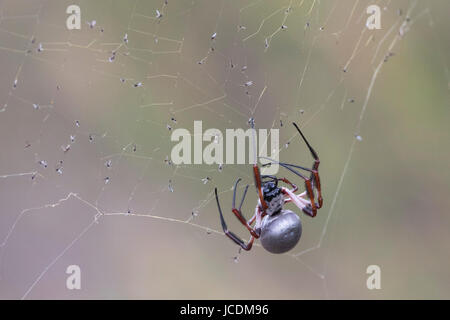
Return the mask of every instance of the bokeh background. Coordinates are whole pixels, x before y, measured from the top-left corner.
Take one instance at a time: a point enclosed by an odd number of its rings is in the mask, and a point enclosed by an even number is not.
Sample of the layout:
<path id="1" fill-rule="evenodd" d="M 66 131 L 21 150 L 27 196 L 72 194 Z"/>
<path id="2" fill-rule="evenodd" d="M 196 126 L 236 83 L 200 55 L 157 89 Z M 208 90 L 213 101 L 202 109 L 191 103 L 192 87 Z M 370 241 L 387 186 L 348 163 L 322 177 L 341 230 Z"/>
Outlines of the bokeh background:
<path id="1" fill-rule="evenodd" d="M 0 299 L 56 299 L 132 299 L 450 299 L 450 201 L 448 195 L 450 183 L 449 120 L 450 4 L 447 0 L 418 1 L 315 0 L 281 1 L 146 1 L 142 0 L 50 1 L 2 0 L 0 8 Z M 204 129 L 248 128 L 248 118 L 255 117 L 257 128 L 280 128 L 280 161 L 309 165 L 312 159 L 289 122 L 298 122 L 320 155 L 325 204 L 314 220 L 301 214 L 303 234 L 299 244 L 290 254 L 272 255 L 257 245 L 251 252 L 242 252 L 221 233 L 213 191 L 217 185 L 230 229 L 248 239 L 248 235 L 231 214 L 232 185 L 238 177 L 253 185 L 251 165 L 225 165 L 221 172 L 216 165 L 170 165 L 171 131 L 176 128 L 193 129 L 193 121 L 202 120 Z M 82 30 L 67 30 L 65 10 L 72 3 L 81 7 Z M 366 8 L 374 3 L 381 7 L 382 30 L 366 29 Z M 66 289 L 66 267 L 76 264 L 81 268 L 82 290 Z M 381 269 L 381 290 L 367 290 L 366 267 L 377 264 Z M 252 190 L 244 204 L 246 217 L 251 216 L 258 197 Z M 280 175 L 296 179 L 287 172 L 280 171 Z M 156 19 L 156 9 L 163 14 Z"/>

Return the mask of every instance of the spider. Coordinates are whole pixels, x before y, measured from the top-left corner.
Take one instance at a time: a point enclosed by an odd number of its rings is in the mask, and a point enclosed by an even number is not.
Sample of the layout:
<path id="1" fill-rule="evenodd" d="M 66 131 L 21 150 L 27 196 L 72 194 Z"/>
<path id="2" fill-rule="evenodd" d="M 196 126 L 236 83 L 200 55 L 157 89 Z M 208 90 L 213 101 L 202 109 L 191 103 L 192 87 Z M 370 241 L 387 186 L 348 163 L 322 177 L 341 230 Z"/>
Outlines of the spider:
<path id="1" fill-rule="evenodd" d="M 242 248 L 247 251 L 251 250 L 254 240 L 259 238 L 264 249 L 272 253 L 284 253 L 294 248 L 301 238 L 302 226 L 299 216 L 292 211 L 283 209 L 284 204 L 292 202 L 309 217 L 315 217 L 318 209 L 322 208 L 323 202 L 320 180 L 318 170 L 320 162 L 319 157 L 295 122 L 293 123 L 309 150 L 314 160 L 313 164 L 311 169 L 296 165 L 278 162 L 265 156 L 260 158 L 270 161 L 262 166 L 277 164 L 285 168 L 303 179 L 306 191 L 295 195 L 299 188 L 287 179 L 269 175 L 261 175 L 257 164 L 253 164 L 253 170 L 256 190 L 259 198 L 255 209 L 255 213 L 251 219 L 247 221 L 242 213 L 241 209 L 247 193 L 249 185 L 246 186 L 239 206 L 236 209 L 236 191 L 241 178 L 237 179 L 235 183 L 232 204 L 232 211 L 239 221 L 247 228 L 251 236 L 247 244 L 235 234 L 228 230 L 219 201 L 218 193 L 215 187 L 215 193 L 221 224 L 225 235 Z M 311 174 L 308 178 L 297 170 L 302 170 Z M 291 187 L 278 186 L 278 182 L 282 182 Z M 317 203 L 316 201 L 315 190 L 317 190 Z"/>

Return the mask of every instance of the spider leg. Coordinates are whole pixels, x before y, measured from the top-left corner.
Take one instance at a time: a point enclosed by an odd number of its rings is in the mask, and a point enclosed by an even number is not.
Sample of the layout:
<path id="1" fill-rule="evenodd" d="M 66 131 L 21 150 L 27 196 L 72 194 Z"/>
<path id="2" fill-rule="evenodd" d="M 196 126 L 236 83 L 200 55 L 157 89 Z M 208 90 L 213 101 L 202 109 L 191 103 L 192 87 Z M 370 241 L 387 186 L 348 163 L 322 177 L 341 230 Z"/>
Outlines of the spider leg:
<path id="1" fill-rule="evenodd" d="M 315 195 L 314 196 L 313 184 L 311 183 L 311 179 L 306 177 L 291 167 L 298 167 L 302 168 L 303 167 L 278 162 L 269 158 L 264 157 L 265 159 L 269 159 L 275 163 L 276 163 L 292 172 L 302 178 L 305 182 L 305 186 L 307 193 L 308 197 L 310 198 L 312 211 L 310 212 L 312 213 L 307 213 L 308 215 L 315 216 L 318 208 L 321 208 L 322 204 L 321 199 L 321 194 L 319 198 L 319 202 L 317 205 L 314 199 Z M 307 170 L 311 170 L 312 169 L 308 169 L 304 168 Z"/>
<path id="2" fill-rule="evenodd" d="M 256 187 L 259 198 L 263 212 L 264 211 L 269 207 L 264 199 L 262 188 L 261 176 L 259 168 L 256 164 L 253 165 L 254 173 L 255 187 Z"/>
<path id="3" fill-rule="evenodd" d="M 296 194 L 297 198 L 300 198 L 301 201 L 307 201 L 302 197 L 306 196 L 306 191 L 300 194 Z M 292 199 L 288 197 L 284 199 L 284 203 L 286 203 L 284 204 L 292 202 Z M 293 192 L 292 190 L 289 191 Z"/>
<path id="4" fill-rule="evenodd" d="M 288 196 L 289 200 L 285 201 L 288 202 L 292 202 L 293 203 L 301 210 L 306 214 L 312 217 L 315 217 L 317 213 L 317 207 L 315 207 L 314 202 L 309 203 L 309 201 L 307 201 L 299 196 L 295 194 L 288 189 L 286 188 L 282 188 L 282 192 Z"/>
<path id="5" fill-rule="evenodd" d="M 318 172 L 318 170 L 320 162 L 317 152 L 313 149 L 304 135 L 298 126 L 294 121 L 293 124 L 302 137 L 305 143 L 309 149 L 313 158 L 314 158 L 313 170 L 312 175 L 314 175 L 314 181 L 316 185 L 316 187 L 318 191 L 318 195 L 319 209 L 323 204 L 323 200 L 321 192 L 321 188 L 320 179 Z"/>
<path id="6" fill-rule="evenodd" d="M 288 179 L 284 178 L 277 178 L 276 176 L 268 175 L 262 175 L 261 178 L 264 181 L 265 178 L 268 178 L 277 182 L 280 181 L 281 181 L 291 186 L 292 188 L 291 192 L 295 192 L 299 189 L 298 188 L 295 184 L 291 183 Z"/>
<path id="7" fill-rule="evenodd" d="M 307 168 L 297 165 L 279 162 L 273 159 L 266 157 L 260 157 L 271 162 L 264 165 L 268 165 L 272 163 L 278 164 L 283 167 L 297 175 L 302 178 L 305 182 L 305 186 L 308 192 L 308 195 L 312 195 L 314 199 L 314 192 L 313 194 L 314 186 L 318 191 L 318 204 L 316 204 L 317 208 L 321 208 L 323 204 L 323 200 L 321 190 L 320 180 L 319 175 L 317 170 Z M 303 175 L 293 168 L 295 168 L 311 172 L 311 177 L 309 178 Z M 308 188 L 307 183 L 308 180 L 313 182 L 310 188 Z"/>
<path id="8" fill-rule="evenodd" d="M 236 182 L 234 188 L 233 198 L 232 207 L 232 211 L 241 223 L 246 227 L 253 237 L 254 237 L 258 238 L 259 236 L 251 226 L 251 222 L 246 220 L 241 211 L 241 209 L 247 193 L 249 185 L 246 186 L 240 204 L 239 209 L 236 209 L 235 203 L 237 187 L 241 179 L 239 178 Z"/>
<path id="9" fill-rule="evenodd" d="M 320 164 L 319 158 L 316 152 L 311 146 L 308 141 L 305 137 L 302 132 L 299 128 L 297 124 L 294 121 L 293 124 L 302 137 L 304 141 L 311 153 L 315 161 L 319 161 Z"/>
<path id="10" fill-rule="evenodd" d="M 268 157 L 261 157 L 259 158 L 264 159 L 270 161 L 269 163 L 263 164 L 263 167 L 271 165 L 273 162 L 273 164 L 277 164 L 287 166 L 293 167 L 307 171 L 313 173 L 314 170 L 309 168 L 304 167 L 297 165 L 285 163 L 280 162 Z"/>
<path id="11" fill-rule="evenodd" d="M 278 164 L 286 168 L 289 166 L 295 168 L 307 171 L 311 173 L 309 180 L 313 181 L 312 182 L 312 187 L 314 190 L 314 186 L 318 191 L 318 208 L 321 208 L 323 204 L 323 200 L 321 190 L 321 185 L 318 171 L 319 170 L 306 168 L 298 165 L 289 164 L 285 163 L 280 163 Z M 274 161 L 273 159 L 267 158 L 269 160 Z"/>
<path id="12" fill-rule="evenodd" d="M 294 171 L 288 168 L 289 167 L 295 168 L 307 171 L 311 173 L 309 180 L 313 181 L 312 186 L 314 190 L 314 186 L 318 191 L 318 199 L 319 205 L 318 203 L 319 208 L 322 207 L 323 201 L 321 190 L 320 178 L 317 170 L 313 168 L 313 169 L 306 168 L 298 165 L 283 163 L 278 162 L 270 158 L 262 157 L 263 158 L 267 160 L 269 160 L 282 166 L 295 173 Z"/>
<path id="13" fill-rule="evenodd" d="M 249 241 L 246 243 L 235 234 L 232 232 L 228 230 L 226 223 L 224 219 L 223 214 L 221 209 L 217 192 L 217 188 L 215 188 L 215 194 L 219 212 L 222 227 L 223 231 L 227 237 L 228 237 L 234 242 L 240 246 L 243 250 L 249 251 L 252 247 L 255 237 L 252 235 Z"/>
<path id="14" fill-rule="evenodd" d="M 268 178 L 272 180 L 278 180 L 278 178 L 276 176 L 272 175 L 262 175 L 261 178 L 262 182 L 263 181 Z"/>
<path id="15" fill-rule="evenodd" d="M 298 186 L 290 182 L 288 179 L 284 178 L 280 178 L 277 180 L 282 181 L 287 184 L 291 186 L 292 188 L 292 190 L 290 191 L 294 192 L 298 191 Z"/>

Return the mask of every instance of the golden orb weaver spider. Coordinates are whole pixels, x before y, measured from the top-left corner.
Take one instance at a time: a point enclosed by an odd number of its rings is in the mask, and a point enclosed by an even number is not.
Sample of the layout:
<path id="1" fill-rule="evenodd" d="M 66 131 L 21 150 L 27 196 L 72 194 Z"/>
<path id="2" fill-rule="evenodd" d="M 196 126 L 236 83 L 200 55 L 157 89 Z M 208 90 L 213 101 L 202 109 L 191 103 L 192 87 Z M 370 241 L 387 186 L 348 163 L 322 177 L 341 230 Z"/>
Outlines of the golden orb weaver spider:
<path id="1" fill-rule="evenodd" d="M 248 220 L 242 214 L 241 209 L 247 193 L 249 185 L 246 186 L 239 206 L 236 209 L 236 191 L 241 178 L 237 179 L 234 188 L 232 207 L 232 211 L 239 221 L 247 228 L 251 236 L 250 240 L 246 243 L 235 234 L 228 230 L 221 208 L 216 187 L 215 193 L 222 229 L 226 236 L 245 250 L 250 251 L 255 239 L 259 238 L 263 247 L 271 253 L 284 253 L 295 247 L 301 237 L 302 229 L 300 218 L 292 211 L 283 209 L 284 204 L 291 202 L 310 217 L 315 217 L 318 209 L 322 208 L 323 202 L 320 180 L 318 170 L 320 162 L 318 155 L 309 143 L 296 123 L 293 123 L 309 150 L 314 160 L 313 164 L 311 169 L 297 165 L 282 163 L 266 157 L 260 157 L 270 162 L 265 165 L 277 164 L 292 172 L 304 180 L 305 191 L 299 194 L 295 194 L 298 190 L 297 186 L 285 178 L 261 174 L 257 162 L 253 166 L 253 171 L 256 190 L 259 198 L 252 218 Z M 280 181 L 291 187 L 291 189 L 277 186 Z M 298 170 L 306 171 L 310 174 L 309 179 Z M 317 190 L 317 203 L 316 199 L 315 190 Z"/>

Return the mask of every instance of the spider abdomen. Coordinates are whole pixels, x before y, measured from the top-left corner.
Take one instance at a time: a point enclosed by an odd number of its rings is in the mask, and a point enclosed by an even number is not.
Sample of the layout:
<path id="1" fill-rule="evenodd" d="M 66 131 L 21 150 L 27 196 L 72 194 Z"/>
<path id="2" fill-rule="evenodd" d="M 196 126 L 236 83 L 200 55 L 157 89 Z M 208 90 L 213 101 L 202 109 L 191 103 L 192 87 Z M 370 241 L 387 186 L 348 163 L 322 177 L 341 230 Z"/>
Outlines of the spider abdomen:
<path id="1" fill-rule="evenodd" d="M 301 221 L 298 215 L 289 210 L 283 210 L 279 213 L 271 216 L 268 215 L 263 218 L 261 232 L 260 241 L 263 247 L 268 251 L 272 253 L 279 254 L 284 253 L 294 248 L 299 241 L 302 233 L 302 228 Z"/>

